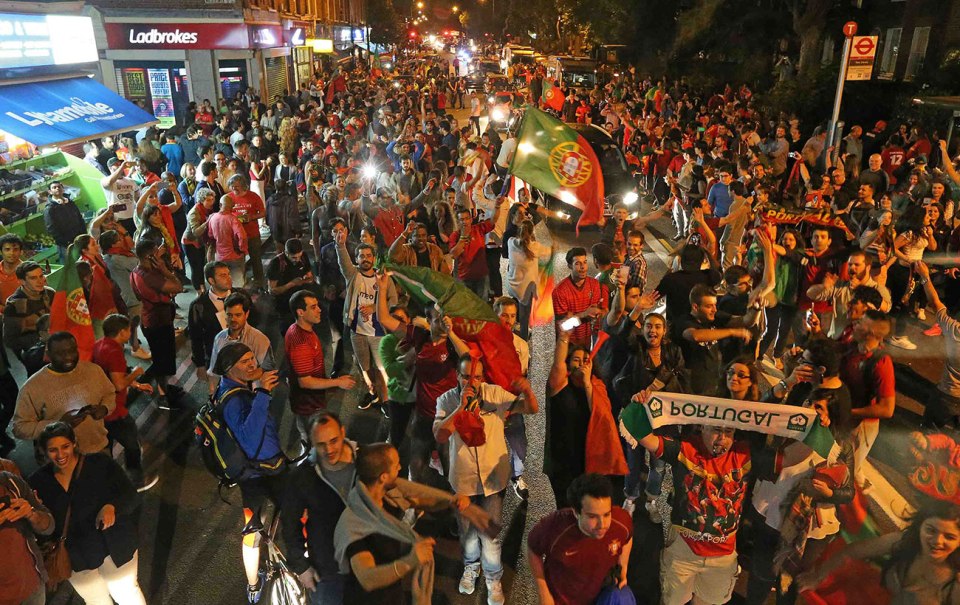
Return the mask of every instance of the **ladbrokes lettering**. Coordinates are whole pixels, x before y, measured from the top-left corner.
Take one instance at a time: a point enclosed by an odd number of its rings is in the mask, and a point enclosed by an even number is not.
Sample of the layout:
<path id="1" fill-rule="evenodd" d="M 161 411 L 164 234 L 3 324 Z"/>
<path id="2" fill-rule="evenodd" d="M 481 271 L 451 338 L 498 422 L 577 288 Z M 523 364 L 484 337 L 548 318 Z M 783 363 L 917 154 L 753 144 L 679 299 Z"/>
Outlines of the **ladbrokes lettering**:
<path id="1" fill-rule="evenodd" d="M 739 409 L 714 404 L 696 403 L 681 403 L 670 401 L 670 415 L 674 417 L 680 417 L 700 420 L 705 422 L 709 420 L 725 422 L 732 422 L 759 427 L 770 427 L 772 422 L 779 418 L 780 414 L 775 412 L 768 412 L 746 409 Z"/>
<path id="2" fill-rule="evenodd" d="M 104 103 L 91 103 L 77 97 L 70 97 L 71 104 L 52 111 L 28 111 L 20 113 L 9 111 L 5 114 L 32 127 L 38 126 L 42 124 L 51 125 L 58 123 L 67 123 L 80 119 L 90 123 L 105 120 L 113 120 L 124 116 L 124 114 L 116 112 L 114 108 Z"/>
<path id="3" fill-rule="evenodd" d="M 160 44 L 181 45 L 192 45 L 197 44 L 199 37 L 196 32 L 182 31 L 178 28 L 171 32 L 162 32 L 154 28 L 148 31 L 137 32 L 131 29 L 129 33 L 129 43 L 135 45 L 156 45 Z"/>

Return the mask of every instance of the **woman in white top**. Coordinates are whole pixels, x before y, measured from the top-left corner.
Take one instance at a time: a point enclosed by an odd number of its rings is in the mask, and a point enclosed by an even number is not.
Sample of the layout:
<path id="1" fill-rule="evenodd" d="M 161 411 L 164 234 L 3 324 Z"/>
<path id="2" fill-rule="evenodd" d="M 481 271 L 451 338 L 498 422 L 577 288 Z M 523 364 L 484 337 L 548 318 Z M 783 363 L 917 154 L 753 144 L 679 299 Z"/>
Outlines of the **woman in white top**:
<path id="1" fill-rule="evenodd" d="M 887 286 L 890 291 L 892 304 L 891 314 L 897 319 L 894 334 L 889 341 L 891 345 L 912 351 L 918 347 L 905 335 L 908 317 L 915 303 L 923 293 L 923 288 L 917 284 L 912 271 L 912 265 L 922 259 L 925 250 L 937 251 L 937 243 L 930 223 L 933 217 L 918 205 L 910 205 L 898 222 L 894 240 L 893 253 L 888 271 Z"/>
<path id="2" fill-rule="evenodd" d="M 541 257 L 549 258 L 551 254 L 551 249 L 538 243 L 534 235 L 534 223 L 529 220 L 524 220 L 520 223 L 518 235 L 509 239 L 508 246 L 507 292 L 519 302 L 518 317 L 518 324 L 520 328 L 520 335 L 525 339 L 529 339 L 529 322 L 533 298 L 536 293 L 539 279 L 539 269 L 538 262 Z"/>

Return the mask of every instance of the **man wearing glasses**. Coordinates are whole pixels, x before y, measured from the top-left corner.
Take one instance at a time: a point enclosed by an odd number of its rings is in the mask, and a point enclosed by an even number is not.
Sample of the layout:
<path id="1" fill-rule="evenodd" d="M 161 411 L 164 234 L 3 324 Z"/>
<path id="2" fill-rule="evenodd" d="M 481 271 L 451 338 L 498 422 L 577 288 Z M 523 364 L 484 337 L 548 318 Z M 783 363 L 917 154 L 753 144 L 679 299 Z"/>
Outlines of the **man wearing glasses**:
<path id="1" fill-rule="evenodd" d="M 730 192 L 730 186 L 733 181 L 732 167 L 724 163 L 718 170 L 719 182 L 715 184 L 710 188 L 707 199 L 713 216 L 720 218 L 726 217 L 733 202 L 733 199 Z"/>

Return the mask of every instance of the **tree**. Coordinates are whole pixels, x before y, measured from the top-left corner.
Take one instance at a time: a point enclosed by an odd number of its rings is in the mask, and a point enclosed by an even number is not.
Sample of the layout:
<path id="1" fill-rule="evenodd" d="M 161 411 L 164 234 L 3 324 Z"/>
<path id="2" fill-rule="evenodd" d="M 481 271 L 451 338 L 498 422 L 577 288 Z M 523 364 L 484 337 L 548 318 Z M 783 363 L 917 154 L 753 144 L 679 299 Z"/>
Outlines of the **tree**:
<path id="1" fill-rule="evenodd" d="M 399 16 L 391 0 L 367 0 L 366 13 L 368 17 L 366 22 L 370 28 L 370 41 L 375 44 L 388 45 L 399 43 L 403 34 Z"/>
<path id="2" fill-rule="evenodd" d="M 834 0 L 784 0 L 791 15 L 793 28 L 800 41 L 800 53 L 798 69 L 799 76 L 802 80 L 811 78 L 820 67 L 819 55 L 821 50 L 822 33 L 825 29 L 828 15 L 835 4 Z"/>

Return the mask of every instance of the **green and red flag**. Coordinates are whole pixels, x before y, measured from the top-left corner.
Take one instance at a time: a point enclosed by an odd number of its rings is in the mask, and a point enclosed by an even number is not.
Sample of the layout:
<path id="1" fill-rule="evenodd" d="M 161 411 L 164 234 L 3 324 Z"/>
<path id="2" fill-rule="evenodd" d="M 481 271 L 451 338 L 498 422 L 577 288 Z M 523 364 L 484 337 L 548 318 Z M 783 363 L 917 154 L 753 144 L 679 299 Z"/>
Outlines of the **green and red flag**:
<path id="1" fill-rule="evenodd" d="M 74 335 L 77 341 L 81 360 L 90 362 L 95 339 L 91 316 L 80 278 L 76 269 L 76 264 L 80 254 L 80 249 L 72 245 L 68 249 L 67 257 L 64 266 L 52 273 L 49 280 L 51 286 L 56 292 L 50 309 L 50 333 L 66 331 Z"/>
<path id="2" fill-rule="evenodd" d="M 573 129 L 546 113 L 529 106 L 525 110 L 518 138 L 517 148 L 511 163 L 510 172 L 540 190 L 580 209 L 582 213 L 577 224 L 578 232 L 580 227 L 599 223 L 603 215 L 604 197 L 603 179 L 599 160 L 589 143 Z"/>
<path id="3" fill-rule="evenodd" d="M 547 79 L 543 79 L 543 90 L 541 98 L 545 106 L 555 110 L 556 111 L 561 111 L 565 100 L 565 96 L 559 86 L 555 85 L 554 81 Z"/>
<path id="4" fill-rule="evenodd" d="M 552 255 L 550 260 L 539 262 L 539 277 L 537 285 L 537 292 L 534 297 L 530 317 L 530 325 L 534 327 L 550 325 L 554 322 L 555 315 L 552 300 L 552 296 L 555 286 L 555 281 Z"/>
<path id="5" fill-rule="evenodd" d="M 513 382 L 523 376 L 518 355 L 513 343 L 513 334 L 499 323 L 499 319 L 490 305 L 452 276 L 424 267 L 404 266 L 388 263 L 386 267 L 400 286 L 413 298 L 426 305 L 435 305 L 453 321 L 454 333 L 482 355 L 486 380 L 514 392 Z"/>

